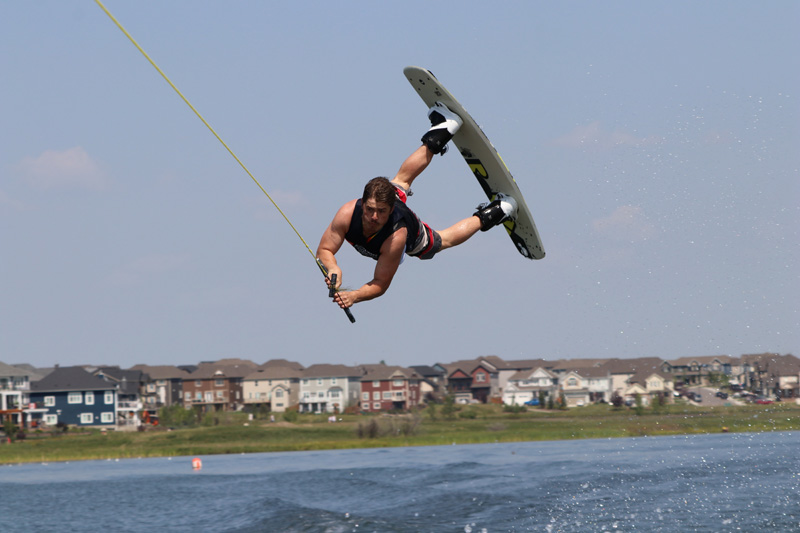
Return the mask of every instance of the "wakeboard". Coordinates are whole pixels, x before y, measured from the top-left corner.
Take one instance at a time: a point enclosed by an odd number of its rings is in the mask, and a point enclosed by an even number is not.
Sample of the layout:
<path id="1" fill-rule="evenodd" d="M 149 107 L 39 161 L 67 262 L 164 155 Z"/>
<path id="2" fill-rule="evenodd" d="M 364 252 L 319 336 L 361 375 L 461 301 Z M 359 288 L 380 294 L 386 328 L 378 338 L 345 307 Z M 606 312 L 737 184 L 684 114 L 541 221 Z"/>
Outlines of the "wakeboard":
<path id="1" fill-rule="evenodd" d="M 463 124 L 452 140 L 490 201 L 499 193 L 511 196 L 517 201 L 518 209 L 515 217 L 502 223 L 520 254 L 530 259 L 543 259 L 545 252 L 536 225 L 519 188 L 507 167 L 497 151 L 479 126 L 464 108 L 430 71 L 419 67 L 409 66 L 404 69 L 404 74 L 423 101 L 430 109 L 438 100 L 463 119 Z"/>

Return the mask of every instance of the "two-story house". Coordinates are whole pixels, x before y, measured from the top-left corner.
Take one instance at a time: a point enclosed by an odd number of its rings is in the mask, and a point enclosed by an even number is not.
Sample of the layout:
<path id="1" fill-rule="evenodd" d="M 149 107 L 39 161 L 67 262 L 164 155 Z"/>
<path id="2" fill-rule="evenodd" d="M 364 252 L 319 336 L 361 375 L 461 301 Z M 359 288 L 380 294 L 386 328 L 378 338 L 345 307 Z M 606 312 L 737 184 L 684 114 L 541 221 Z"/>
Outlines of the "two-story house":
<path id="1" fill-rule="evenodd" d="M 144 405 L 141 399 L 141 394 L 145 387 L 146 377 L 141 370 L 124 370 L 117 366 L 103 366 L 94 370 L 92 374 L 108 382 L 116 385 L 117 391 L 117 424 L 119 429 L 126 428 L 136 428 L 142 424 L 142 413 Z"/>
<path id="2" fill-rule="evenodd" d="M 243 381 L 244 404 L 253 408 L 263 406 L 273 412 L 284 412 L 288 408 L 298 403 L 299 397 L 299 382 L 303 370 L 295 367 L 288 367 L 268 365 L 247 375 Z"/>
<path id="3" fill-rule="evenodd" d="M 37 414 L 37 419 L 49 426 L 55 426 L 60 423 L 82 427 L 116 427 L 117 415 L 117 390 L 116 385 L 94 376 L 80 366 L 58 367 L 41 380 L 31 384 L 30 401 L 42 406 L 46 411 Z"/>
<path id="4" fill-rule="evenodd" d="M 23 412 L 30 402 L 29 398 L 30 384 L 28 373 L 20 368 L 0 362 L 0 425 L 7 419 L 9 419 L 16 424 L 23 427 L 26 421 Z"/>
<path id="5" fill-rule="evenodd" d="M 358 405 L 360 394 L 360 380 L 363 373 L 362 369 L 345 365 L 325 364 L 313 365 L 302 371 L 299 381 L 299 412 L 331 413 L 336 412 L 342 412 L 349 406 Z"/>
<path id="6" fill-rule="evenodd" d="M 421 377 L 415 370 L 398 366 L 378 365 L 365 365 L 366 372 L 361 379 L 361 410 L 369 412 L 375 412 L 395 410 L 400 411 L 407 411 L 421 403 Z"/>
<path id="7" fill-rule="evenodd" d="M 432 366 L 422 365 L 418 365 L 409 367 L 417 373 L 421 378 L 420 384 L 422 399 L 423 402 L 440 400 L 446 392 L 446 378 L 443 370 Z"/>
<path id="8" fill-rule="evenodd" d="M 710 385 L 711 381 L 729 380 L 733 375 L 734 358 L 727 355 L 714 355 L 712 356 L 698 356 L 684 357 L 663 361 L 661 367 L 661 373 L 673 376 L 672 381 L 682 386 Z"/>
<path id="9" fill-rule="evenodd" d="M 507 405 L 522 405 L 534 399 L 538 399 L 543 395 L 545 399 L 556 397 L 556 393 L 558 380 L 554 374 L 542 367 L 539 367 L 534 370 L 524 370 L 518 371 L 508 378 L 503 391 L 503 403 Z"/>
<path id="10" fill-rule="evenodd" d="M 500 359 L 495 356 L 489 356 L 481 358 L 461 361 L 448 364 L 437 364 L 434 368 L 441 368 L 446 371 L 448 393 L 452 395 L 456 401 L 465 403 L 474 401 L 485 403 L 492 397 L 499 397 L 499 390 L 498 369 L 490 360 L 495 358 L 495 363 Z"/>
<path id="11" fill-rule="evenodd" d="M 244 377 L 254 371 L 254 365 L 248 364 L 221 365 L 213 363 L 201 363 L 196 371 L 184 378 L 182 387 L 184 404 L 186 408 L 195 407 L 205 412 L 218 411 L 234 411 L 239 409 L 244 402 L 243 385 Z"/>
<path id="12" fill-rule="evenodd" d="M 790 354 L 782 355 L 774 353 L 764 353 L 762 354 L 746 354 L 741 356 L 747 367 L 747 376 L 746 381 L 749 389 L 756 393 L 771 397 L 776 396 L 784 398 L 800 397 L 800 391 L 798 381 L 798 375 L 800 375 L 800 359 Z"/>
<path id="13" fill-rule="evenodd" d="M 144 404 L 144 409 L 149 417 L 156 417 L 160 408 L 183 403 L 183 381 L 190 373 L 176 366 L 164 365 L 141 365 L 132 366 L 131 370 L 140 370 L 146 378 L 142 395 L 142 400 Z"/>

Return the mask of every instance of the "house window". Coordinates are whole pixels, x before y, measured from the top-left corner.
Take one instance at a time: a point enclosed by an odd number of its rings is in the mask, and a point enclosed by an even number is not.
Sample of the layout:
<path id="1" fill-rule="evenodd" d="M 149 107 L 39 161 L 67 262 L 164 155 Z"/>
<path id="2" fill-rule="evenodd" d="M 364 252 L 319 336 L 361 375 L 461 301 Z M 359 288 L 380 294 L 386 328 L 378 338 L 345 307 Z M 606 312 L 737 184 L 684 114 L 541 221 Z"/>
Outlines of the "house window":
<path id="1" fill-rule="evenodd" d="M 283 390 L 279 389 L 275 391 L 275 397 L 278 398 L 283 398 L 284 394 Z"/>
<path id="2" fill-rule="evenodd" d="M 202 381 L 200 380 L 195 380 L 195 385 L 196 387 L 200 387 L 202 385 Z"/>
<path id="3" fill-rule="evenodd" d="M 201 400 L 202 402 L 202 392 L 198 392 L 200 391 L 196 392 L 196 401 L 200 402 Z"/>
<path id="4" fill-rule="evenodd" d="M 476 382 L 482 383 L 486 381 L 486 377 L 485 373 L 479 372 L 481 373 L 477 373 L 475 377 Z"/>
<path id="5" fill-rule="evenodd" d="M 104 423 L 113 423 L 114 421 L 114 414 L 111 412 L 105 412 L 101 413 L 101 422 Z"/>
<path id="6" fill-rule="evenodd" d="M 82 424 L 91 424 L 93 421 L 93 414 L 91 413 L 81 413 L 80 418 L 81 425 Z"/>
<path id="7" fill-rule="evenodd" d="M 70 392 L 68 395 L 68 403 L 71 404 L 80 404 L 82 401 L 82 393 L 80 392 Z"/>
<path id="8" fill-rule="evenodd" d="M 568 386 L 573 387 L 577 386 L 578 382 L 576 378 L 571 378 L 567 380 L 567 384 Z"/>
<path id="9" fill-rule="evenodd" d="M 381 404 L 378 402 L 374 402 L 373 405 L 373 410 L 380 410 L 381 408 Z"/>
<path id="10" fill-rule="evenodd" d="M 402 387 L 403 385 L 403 380 L 395 379 L 397 380 L 393 380 L 393 386 L 398 387 Z"/>
<path id="11" fill-rule="evenodd" d="M 58 421 L 58 416 L 53 414 L 48 414 L 44 416 L 44 420 L 45 424 L 52 426 L 53 426 L 57 425 Z"/>
<path id="12" fill-rule="evenodd" d="M 378 380 L 372 382 L 373 387 L 380 387 L 380 381 L 376 381 Z"/>
<path id="13" fill-rule="evenodd" d="M 205 398 L 206 402 L 213 402 L 213 393 L 209 391 L 207 393 L 206 391 Z"/>
<path id="14" fill-rule="evenodd" d="M 53 396 L 45 396 L 44 399 L 44 405 L 47 407 L 51 407 L 55 406 L 55 397 Z"/>
<path id="15" fill-rule="evenodd" d="M 373 399 L 375 400 L 379 400 L 380 398 L 380 392 L 378 391 L 374 391 L 373 394 Z"/>
<path id="16" fill-rule="evenodd" d="M 216 391 L 216 396 L 217 398 L 222 399 L 223 397 L 223 391 Z"/>
<path id="17" fill-rule="evenodd" d="M 85 403 L 88 405 L 94 405 L 95 401 L 95 397 L 93 392 L 86 392 L 85 395 Z"/>
<path id="18" fill-rule="evenodd" d="M 322 386 L 323 384 L 323 380 L 322 378 L 318 378 L 317 383 L 318 386 Z"/>
<path id="19" fill-rule="evenodd" d="M 110 405 L 114 404 L 115 399 L 115 395 L 113 391 L 105 391 L 104 396 L 104 402 L 106 405 Z"/>
<path id="20" fill-rule="evenodd" d="M 338 399 L 340 396 L 340 394 L 338 390 L 333 390 L 335 391 L 330 391 L 329 396 L 334 399 Z"/>
<path id="21" fill-rule="evenodd" d="M 224 386 L 224 380 L 222 379 L 215 379 L 215 386 L 220 387 Z"/>
<path id="22" fill-rule="evenodd" d="M 331 385 L 336 385 L 337 383 L 337 378 L 333 377 L 332 379 L 331 377 Z"/>
<path id="23" fill-rule="evenodd" d="M 383 397 L 385 400 L 389 400 L 392 398 L 392 394 L 391 391 L 384 391 L 383 393 Z"/>
<path id="24" fill-rule="evenodd" d="M 363 392 L 362 395 L 362 400 L 365 401 L 369 401 L 370 397 L 370 396 L 369 392 Z"/>

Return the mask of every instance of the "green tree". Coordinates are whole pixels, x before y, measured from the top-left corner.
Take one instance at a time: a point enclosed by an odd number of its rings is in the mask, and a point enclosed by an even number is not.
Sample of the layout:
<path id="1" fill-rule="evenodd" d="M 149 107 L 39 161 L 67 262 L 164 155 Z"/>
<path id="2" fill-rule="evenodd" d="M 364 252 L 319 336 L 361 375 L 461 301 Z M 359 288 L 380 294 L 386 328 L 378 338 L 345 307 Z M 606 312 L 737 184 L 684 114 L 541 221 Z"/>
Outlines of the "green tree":
<path id="1" fill-rule="evenodd" d="M 431 421 L 436 421 L 438 414 L 437 412 L 438 408 L 436 403 L 431 401 L 426 404 L 425 412 Z"/>
<path id="2" fill-rule="evenodd" d="M 455 417 L 455 413 L 456 413 L 458 409 L 455 403 L 455 399 L 453 395 L 448 394 L 444 398 L 444 400 L 441 411 L 442 416 L 447 419 L 451 419 Z"/>
<path id="3" fill-rule="evenodd" d="M 3 426 L 3 430 L 7 438 L 13 443 L 16 439 L 17 434 L 19 429 L 10 417 L 5 419 Z"/>
<path id="4" fill-rule="evenodd" d="M 159 425 L 163 427 L 192 427 L 196 425 L 198 421 L 198 416 L 194 409 L 190 408 L 188 409 L 179 404 L 163 407 L 159 411 Z"/>

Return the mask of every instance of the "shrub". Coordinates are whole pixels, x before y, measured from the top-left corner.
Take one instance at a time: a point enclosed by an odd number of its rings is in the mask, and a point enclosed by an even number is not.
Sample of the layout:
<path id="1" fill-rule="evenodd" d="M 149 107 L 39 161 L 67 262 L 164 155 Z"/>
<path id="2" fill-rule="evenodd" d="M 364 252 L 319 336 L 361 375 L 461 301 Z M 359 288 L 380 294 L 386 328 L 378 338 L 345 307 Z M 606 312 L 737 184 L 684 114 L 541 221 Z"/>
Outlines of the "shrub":
<path id="1" fill-rule="evenodd" d="M 475 409 L 470 408 L 462 411 L 458 414 L 459 418 L 469 419 L 473 419 L 477 418 L 477 410 Z"/>

